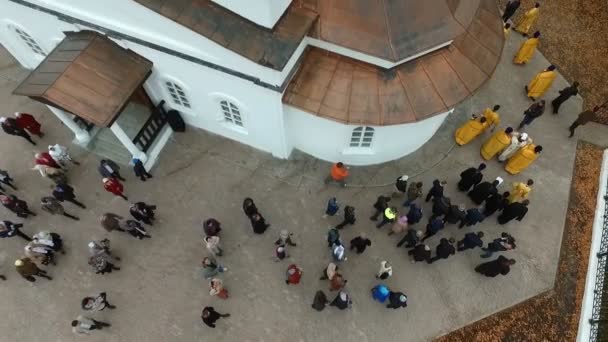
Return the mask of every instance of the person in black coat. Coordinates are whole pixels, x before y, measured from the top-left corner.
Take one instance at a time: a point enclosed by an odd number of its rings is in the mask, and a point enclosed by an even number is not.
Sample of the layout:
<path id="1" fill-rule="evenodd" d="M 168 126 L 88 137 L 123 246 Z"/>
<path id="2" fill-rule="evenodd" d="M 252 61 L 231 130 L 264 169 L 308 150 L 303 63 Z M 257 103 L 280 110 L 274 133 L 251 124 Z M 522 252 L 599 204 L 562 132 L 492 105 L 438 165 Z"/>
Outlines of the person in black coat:
<path id="1" fill-rule="evenodd" d="M 515 202 L 508 205 L 503 209 L 502 213 L 498 217 L 498 223 L 502 225 L 505 224 L 514 219 L 521 221 L 524 217 L 528 211 L 529 200 L 525 200 L 521 202 Z"/>
<path id="2" fill-rule="evenodd" d="M 407 190 L 408 180 L 409 176 L 405 175 L 403 175 L 396 179 L 395 183 L 395 187 L 397 191 L 393 192 L 392 196 L 394 197 L 398 197 L 400 193 L 401 194 L 405 194 Z"/>
<path id="3" fill-rule="evenodd" d="M 507 204 L 508 206 L 508 198 L 510 195 L 509 191 L 502 194 L 495 193 L 491 195 L 486 199 L 483 213 L 487 218 L 493 214 L 497 211 L 502 211 Z"/>
<path id="4" fill-rule="evenodd" d="M 61 202 L 67 201 L 72 203 L 82 208 L 86 208 L 86 206 L 77 200 L 74 192 L 74 188 L 64 183 L 57 183 L 52 193 L 54 198 Z"/>
<path id="5" fill-rule="evenodd" d="M 426 231 L 424 236 L 421 241 L 424 241 L 432 236 L 433 236 L 445 227 L 444 222 L 442 219 L 438 218 L 430 218 L 428 223 L 426 227 Z"/>
<path id="6" fill-rule="evenodd" d="M 506 5 L 505 10 L 503 14 L 502 19 L 505 23 L 514 15 L 516 11 L 520 6 L 520 4 L 521 4 L 519 0 L 515 0 L 513 1 L 509 1 Z"/>
<path id="7" fill-rule="evenodd" d="M 458 183 L 459 190 L 464 191 L 469 191 L 471 187 L 472 187 L 478 184 L 482 181 L 483 176 L 482 172 L 486 167 L 486 163 L 482 163 L 476 168 L 472 167 L 467 169 L 460 174 L 461 179 Z"/>
<path id="8" fill-rule="evenodd" d="M 388 296 L 389 303 L 386 307 L 388 308 L 397 309 L 404 307 L 407 307 L 407 297 L 404 293 L 400 292 L 394 292 L 390 291 L 389 294 L 389 298 Z"/>
<path id="9" fill-rule="evenodd" d="M 473 233 L 469 233 L 465 234 L 464 238 L 457 243 L 457 250 L 460 252 L 469 249 L 473 249 L 477 247 L 482 248 L 483 246 L 483 242 L 482 238 L 484 237 L 484 233 L 480 231 L 481 232 Z"/>
<path id="10" fill-rule="evenodd" d="M 251 218 L 253 215 L 258 213 L 258 210 L 254 202 L 251 198 L 245 198 L 243 202 L 243 210 L 247 217 Z"/>
<path id="11" fill-rule="evenodd" d="M 251 223 L 252 227 L 254 233 L 259 234 L 263 234 L 270 225 L 270 224 L 266 223 L 265 218 L 258 213 L 254 213 L 250 218 Z"/>
<path id="12" fill-rule="evenodd" d="M 444 238 L 442 238 L 439 244 L 436 248 L 436 256 L 428 260 L 429 265 L 430 264 L 436 261 L 441 259 L 445 259 L 449 258 L 450 255 L 454 255 L 456 252 L 456 250 L 453 245 L 456 241 L 452 238 L 448 239 Z"/>
<path id="13" fill-rule="evenodd" d="M 149 205 L 144 202 L 135 202 L 130 208 L 130 213 L 136 220 L 141 221 L 149 225 L 153 225 L 155 218 L 155 213 L 154 211 L 157 207 L 154 205 Z"/>
<path id="14" fill-rule="evenodd" d="M 423 235 L 423 231 L 417 230 L 410 228 L 403 239 L 398 242 L 397 247 L 401 247 L 404 243 L 405 244 L 405 248 L 412 248 L 416 246 L 420 241 Z"/>
<path id="15" fill-rule="evenodd" d="M 451 202 L 450 198 L 443 196 L 439 197 L 435 197 L 433 200 L 432 214 L 431 218 L 433 218 L 447 215 L 450 209 L 451 203 Z"/>
<path id="16" fill-rule="evenodd" d="M 497 187 L 500 183 L 499 180 L 495 180 L 491 183 L 486 181 L 479 184 L 475 186 L 472 190 L 468 192 L 468 195 L 471 199 L 474 202 L 478 205 L 481 205 L 487 198 L 493 194 L 497 193 Z"/>
<path id="17" fill-rule="evenodd" d="M 465 206 L 462 204 L 458 205 L 451 205 L 449 210 L 448 212 L 444 217 L 444 223 L 457 224 L 462 224 L 466 219 L 466 215 Z"/>
<path id="18" fill-rule="evenodd" d="M 349 295 L 342 291 L 340 291 L 333 301 L 328 305 L 333 306 L 334 306 L 341 310 L 344 310 L 348 308 L 352 303 L 351 299 L 350 299 Z"/>
<path id="19" fill-rule="evenodd" d="M 485 217 L 481 212 L 479 208 L 472 208 L 468 210 L 467 209 L 467 214 L 465 220 L 460 224 L 459 228 L 463 228 L 465 225 L 468 226 L 472 226 L 483 221 Z"/>
<path id="20" fill-rule="evenodd" d="M 419 262 L 426 261 L 428 262 L 431 258 L 431 250 L 429 246 L 424 244 L 419 244 L 412 249 L 408 251 L 408 256 L 409 254 L 412 258 L 412 262 Z"/>
<path id="21" fill-rule="evenodd" d="M 344 209 L 344 220 L 334 228 L 339 229 L 341 229 L 348 224 L 354 225 L 356 221 L 355 212 L 355 208 L 347 205 Z"/>
<path id="22" fill-rule="evenodd" d="M 448 183 L 445 181 L 440 181 L 436 178 L 433 182 L 433 186 L 432 187 L 429 191 L 426 197 L 425 202 L 429 202 L 431 198 L 443 197 L 444 185 Z"/>
<path id="23" fill-rule="evenodd" d="M 102 159 L 98 168 L 99 173 L 105 178 L 116 178 L 122 181 L 127 181 L 120 174 L 120 167 L 113 161 L 109 159 Z"/>
<path id="24" fill-rule="evenodd" d="M 376 212 L 370 218 L 370 220 L 375 221 L 377 220 L 380 215 L 384 213 L 385 209 L 387 209 L 389 205 L 389 203 L 388 202 L 392 199 L 389 197 L 380 195 L 377 199 L 373 206 L 375 208 Z"/>
<path id="25" fill-rule="evenodd" d="M 209 218 L 203 222 L 203 226 L 206 236 L 216 236 L 220 233 L 221 229 L 221 225 L 220 222 L 213 218 Z"/>
<path id="26" fill-rule="evenodd" d="M 10 135 L 18 136 L 22 137 L 35 146 L 36 144 L 28 133 L 18 125 L 16 119 L 12 118 L 1 117 L 0 120 L 1 126 L 4 132 Z"/>
<path id="27" fill-rule="evenodd" d="M 36 214 L 30 210 L 28 205 L 26 201 L 20 199 L 14 195 L 10 195 L 0 194 L 0 201 L 3 205 L 3 206 L 11 211 L 21 218 L 26 218 L 31 215 L 36 217 Z"/>
<path id="28" fill-rule="evenodd" d="M 209 306 L 204 308 L 202 312 L 201 317 L 204 323 L 208 326 L 212 328 L 216 327 L 215 323 L 218 319 L 230 317 L 230 314 L 221 314 L 214 310 L 214 308 Z"/>
<path id="29" fill-rule="evenodd" d="M 578 89 L 579 83 L 574 81 L 572 85 L 561 90 L 559 92 L 560 95 L 557 97 L 551 102 L 553 110 L 553 114 L 558 114 L 559 109 L 561 105 L 571 97 L 577 95 L 579 91 Z"/>
<path id="30" fill-rule="evenodd" d="M 515 264 L 517 262 L 513 259 L 508 259 L 501 255 L 495 260 L 478 265 L 475 269 L 475 271 L 487 277 L 495 277 L 500 274 L 507 275 L 510 271 L 510 266 Z"/>
<path id="31" fill-rule="evenodd" d="M 407 215 L 406 215 L 408 219 L 408 224 L 411 225 L 415 224 L 419 222 L 423 216 L 422 208 L 415 204 L 416 203 L 411 203 Z"/>
<path id="32" fill-rule="evenodd" d="M 356 249 L 356 253 L 358 254 L 362 254 L 368 246 L 371 246 L 371 240 L 366 237 L 365 233 L 361 233 L 358 237 L 356 237 L 350 241 L 350 250 Z"/>
<path id="33" fill-rule="evenodd" d="M 136 158 L 132 159 L 134 173 L 135 173 L 136 177 L 140 178 L 141 181 L 146 181 L 147 178 L 152 178 L 151 174 L 147 172 L 142 161 Z"/>
<path id="34" fill-rule="evenodd" d="M 479 255 L 483 258 L 487 258 L 492 257 L 493 253 L 512 250 L 516 248 L 515 238 L 506 232 L 502 232 L 500 238 L 495 239 L 488 244 L 487 248 L 482 248 L 485 254 Z"/>

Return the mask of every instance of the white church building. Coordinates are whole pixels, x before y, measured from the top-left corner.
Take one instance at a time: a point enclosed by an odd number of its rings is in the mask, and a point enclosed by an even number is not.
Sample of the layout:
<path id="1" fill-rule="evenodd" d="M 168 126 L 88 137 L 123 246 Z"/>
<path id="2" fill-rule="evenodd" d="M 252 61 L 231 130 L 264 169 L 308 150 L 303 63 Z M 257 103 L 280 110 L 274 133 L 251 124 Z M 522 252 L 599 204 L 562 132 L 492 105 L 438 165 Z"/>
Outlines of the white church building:
<path id="1" fill-rule="evenodd" d="M 123 151 L 124 160 L 136 155 L 150 167 L 173 133 L 166 122 L 166 110 L 177 110 L 187 124 L 268 152 L 278 158 L 288 158 L 295 148 L 320 159 L 358 165 L 376 164 L 399 158 L 416 150 L 431 138 L 456 105 L 470 96 L 491 77 L 502 53 L 504 39 L 499 11 L 495 0 L 70 0 L 3 0 L 0 6 L 0 42 L 31 73 L 13 92 L 45 104 L 74 133 L 76 143 L 95 147 L 102 154 L 114 149 Z"/>

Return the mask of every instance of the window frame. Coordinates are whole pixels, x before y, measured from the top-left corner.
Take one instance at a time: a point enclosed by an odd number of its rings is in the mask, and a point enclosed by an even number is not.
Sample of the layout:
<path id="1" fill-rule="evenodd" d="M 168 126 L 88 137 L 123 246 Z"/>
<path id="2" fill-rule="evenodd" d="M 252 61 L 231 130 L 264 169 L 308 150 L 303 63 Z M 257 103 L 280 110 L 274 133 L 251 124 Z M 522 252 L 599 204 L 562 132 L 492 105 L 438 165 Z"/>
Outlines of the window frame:
<path id="1" fill-rule="evenodd" d="M 359 126 L 352 129 L 349 139 L 348 148 L 351 149 L 372 149 L 374 144 L 374 139 L 376 131 L 373 127 L 369 126 Z M 369 139 L 369 142 L 364 140 Z"/>
<path id="2" fill-rule="evenodd" d="M 188 92 L 188 88 L 186 87 L 180 82 L 174 79 L 165 77 L 161 80 L 163 89 L 164 91 L 170 99 L 172 105 L 178 106 L 181 109 L 185 111 L 189 111 L 193 110 L 193 103 L 190 98 Z"/>
<path id="3" fill-rule="evenodd" d="M 11 32 L 17 39 L 20 43 L 23 46 L 31 53 L 39 59 L 44 59 L 48 54 L 38 41 L 26 30 L 22 27 L 13 23 L 8 23 L 8 28 Z"/>

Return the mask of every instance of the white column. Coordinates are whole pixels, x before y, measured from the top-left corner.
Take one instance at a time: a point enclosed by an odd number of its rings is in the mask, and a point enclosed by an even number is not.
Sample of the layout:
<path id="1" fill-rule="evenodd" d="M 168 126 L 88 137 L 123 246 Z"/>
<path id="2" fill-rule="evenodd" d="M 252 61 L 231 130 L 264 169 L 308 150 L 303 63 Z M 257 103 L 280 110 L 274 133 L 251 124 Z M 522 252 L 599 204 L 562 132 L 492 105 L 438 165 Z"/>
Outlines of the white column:
<path id="1" fill-rule="evenodd" d="M 86 145 L 91 139 L 89 133 L 85 130 L 79 127 L 77 123 L 73 121 L 72 116 L 64 111 L 60 109 L 51 106 L 47 106 L 63 123 L 66 126 L 75 134 L 75 139 L 78 144 L 82 145 Z"/>
<path id="2" fill-rule="evenodd" d="M 117 122 L 114 122 L 110 128 L 113 133 L 131 154 L 135 158 L 139 159 L 144 164 L 147 160 L 147 155 L 136 146 L 124 131 L 118 124 Z"/>

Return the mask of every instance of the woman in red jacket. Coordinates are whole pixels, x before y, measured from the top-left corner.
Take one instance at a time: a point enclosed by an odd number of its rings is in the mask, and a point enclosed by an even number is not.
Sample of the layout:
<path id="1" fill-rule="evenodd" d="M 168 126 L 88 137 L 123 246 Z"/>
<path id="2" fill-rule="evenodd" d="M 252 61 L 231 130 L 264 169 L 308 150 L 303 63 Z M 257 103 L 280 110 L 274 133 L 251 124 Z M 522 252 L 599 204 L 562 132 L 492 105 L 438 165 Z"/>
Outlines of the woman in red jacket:
<path id="1" fill-rule="evenodd" d="M 124 188 L 123 186 L 117 179 L 113 178 L 103 178 L 102 182 L 103 182 L 105 190 L 117 196 L 119 196 L 126 200 L 128 200 L 128 198 L 123 194 Z"/>
<path id="2" fill-rule="evenodd" d="M 35 156 L 35 164 L 38 165 L 43 165 L 51 167 L 58 169 L 62 169 L 62 168 L 52 157 L 48 152 L 44 152 L 40 153 L 36 153 Z"/>
<path id="3" fill-rule="evenodd" d="M 31 114 L 17 112 L 15 113 L 17 124 L 20 128 L 28 131 L 32 134 L 42 137 L 45 135 L 41 131 L 41 125 Z"/>

